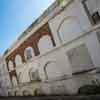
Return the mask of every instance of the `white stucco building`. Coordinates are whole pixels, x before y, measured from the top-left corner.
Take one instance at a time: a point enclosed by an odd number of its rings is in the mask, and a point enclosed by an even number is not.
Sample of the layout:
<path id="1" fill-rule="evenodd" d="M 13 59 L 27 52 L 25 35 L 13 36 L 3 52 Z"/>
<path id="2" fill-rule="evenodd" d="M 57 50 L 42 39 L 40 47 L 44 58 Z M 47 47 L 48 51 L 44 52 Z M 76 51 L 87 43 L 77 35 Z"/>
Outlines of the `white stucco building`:
<path id="1" fill-rule="evenodd" d="M 100 35 L 99 31 L 100 25 L 99 26 L 100 17 L 99 15 L 100 11 L 99 0 L 63 0 L 63 1 L 59 3 L 59 0 L 57 0 L 44 12 L 42 16 L 35 21 L 21 36 L 12 47 L 10 47 L 4 55 L 4 56 L 7 66 L 9 74 L 10 80 L 11 85 L 7 91 L 8 91 L 9 95 L 36 95 L 38 92 L 42 94 L 72 94 L 77 92 L 78 88 L 86 84 L 91 84 L 91 81 L 97 79 L 95 78 L 99 78 L 99 73 L 96 73 L 97 69 L 99 69 L 100 67 Z"/>

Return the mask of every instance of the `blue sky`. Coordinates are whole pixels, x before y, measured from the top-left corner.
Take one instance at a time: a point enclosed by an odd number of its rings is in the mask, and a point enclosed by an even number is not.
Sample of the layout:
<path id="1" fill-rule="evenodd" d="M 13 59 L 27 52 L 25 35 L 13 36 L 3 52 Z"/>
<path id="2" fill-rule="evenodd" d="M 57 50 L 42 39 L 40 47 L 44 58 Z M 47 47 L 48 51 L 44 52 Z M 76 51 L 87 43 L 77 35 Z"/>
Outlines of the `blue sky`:
<path id="1" fill-rule="evenodd" d="M 24 30 L 27 29 L 28 26 L 33 22 L 34 22 L 35 19 L 39 17 L 48 6 L 53 2 L 55 1 L 53 0 L 0 0 L 0 55 L 2 55 L 6 49 L 10 47 L 13 43 Z"/>

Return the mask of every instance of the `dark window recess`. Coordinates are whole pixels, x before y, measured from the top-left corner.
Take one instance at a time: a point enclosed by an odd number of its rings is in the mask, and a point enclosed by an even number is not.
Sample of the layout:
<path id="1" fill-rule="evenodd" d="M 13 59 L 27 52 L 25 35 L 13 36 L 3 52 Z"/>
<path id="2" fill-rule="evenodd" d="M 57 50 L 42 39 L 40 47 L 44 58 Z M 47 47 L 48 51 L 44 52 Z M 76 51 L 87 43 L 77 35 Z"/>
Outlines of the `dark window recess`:
<path id="1" fill-rule="evenodd" d="M 29 73 L 31 74 L 31 79 L 32 81 L 37 80 L 37 81 L 40 80 L 39 74 L 38 71 L 33 72 Z"/>
<path id="2" fill-rule="evenodd" d="M 27 60 L 31 59 L 32 57 L 32 53 L 30 49 L 28 50 L 27 51 Z"/>
<path id="3" fill-rule="evenodd" d="M 92 14 L 92 18 L 94 22 L 94 24 L 98 24 L 100 21 L 100 15 L 98 11 L 96 11 L 96 12 Z"/>
<path id="4" fill-rule="evenodd" d="M 97 35 L 97 37 L 100 43 L 100 31 L 96 33 Z"/>

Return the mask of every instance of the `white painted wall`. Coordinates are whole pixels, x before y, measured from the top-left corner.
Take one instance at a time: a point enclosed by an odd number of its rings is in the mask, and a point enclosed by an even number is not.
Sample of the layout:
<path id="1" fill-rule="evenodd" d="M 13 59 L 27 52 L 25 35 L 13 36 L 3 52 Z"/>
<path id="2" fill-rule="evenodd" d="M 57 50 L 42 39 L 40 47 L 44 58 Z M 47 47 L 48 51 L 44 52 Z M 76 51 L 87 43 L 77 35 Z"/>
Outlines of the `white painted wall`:
<path id="1" fill-rule="evenodd" d="M 29 62 L 25 65 L 20 67 L 19 69 L 23 74 L 21 78 L 22 83 L 27 82 L 31 81 L 30 80 L 28 75 L 28 71 L 33 67 L 34 71 L 37 69 L 39 70 L 39 74 L 41 79 L 43 80 L 41 81 L 45 81 L 46 79 L 44 68 L 45 64 L 47 64 L 49 62 L 57 62 L 54 64 L 48 65 L 47 70 L 48 78 L 49 76 L 48 80 L 55 79 L 57 78 L 58 79 L 65 75 L 70 76 L 72 76 L 72 67 L 69 61 L 67 54 L 67 52 L 73 48 L 75 48 L 83 44 L 85 44 L 88 49 L 90 55 L 93 62 L 94 66 L 90 66 L 91 68 L 96 67 L 98 66 L 96 65 L 100 65 L 100 55 L 99 53 L 100 49 L 100 45 L 97 39 L 96 34 L 97 33 L 92 33 L 90 34 L 85 36 L 77 40 L 73 41 L 73 42 L 58 49 L 57 49 L 54 51 L 38 58 L 37 61 L 35 58 L 34 60 Z M 67 81 L 69 82 L 65 81 L 68 82 L 63 84 L 67 84 L 66 89 L 72 91 L 72 89 L 74 89 L 76 85 L 74 85 L 74 81 L 75 80 L 71 80 Z M 70 82 L 73 82 L 72 86 L 70 88 Z M 79 86 L 82 83 L 80 79 Z M 85 68 L 88 69 L 88 68 L 84 67 L 83 69 L 82 67 L 83 71 Z M 47 86 L 46 88 L 49 88 L 49 85 L 46 85 Z M 76 80 L 75 81 L 78 84 Z M 49 89 L 48 91 L 50 92 Z M 44 87 L 45 88 L 45 84 Z"/>
<path id="2" fill-rule="evenodd" d="M 53 68 L 54 67 L 50 65 L 48 66 L 49 68 L 47 70 L 47 72 L 48 76 L 53 78 L 58 77 L 60 78 L 61 77 L 64 75 L 69 75 L 67 76 L 71 75 L 71 70 L 69 66 L 69 61 L 67 64 L 67 59 L 65 59 L 65 54 L 60 50 L 62 49 L 57 49 L 56 51 L 52 52 L 47 55 L 43 56 L 39 59 L 40 65 L 39 70 L 41 79 L 44 81 L 46 80 L 46 78 L 44 70 L 45 65 L 49 62 L 57 62 L 55 64 L 57 65 Z"/>
<path id="3" fill-rule="evenodd" d="M 53 61 L 55 62 L 56 60 L 56 66 L 53 64 L 47 66 L 49 66 L 47 70 L 48 70 L 47 72 L 49 79 L 47 80 L 51 80 L 52 78 L 57 79 L 55 78 L 60 79 L 63 75 L 67 75 L 67 77 L 72 76 L 72 67 L 69 61 L 68 57 L 66 53 L 73 48 L 75 48 L 83 44 L 85 44 L 88 49 L 90 55 L 93 62 L 94 66 L 91 66 L 91 68 L 96 67 L 98 66 L 99 68 L 100 62 L 100 52 L 99 54 L 100 49 L 100 45 L 98 40 L 97 39 L 96 33 L 92 33 L 87 35 L 83 37 L 82 37 L 79 39 L 78 39 L 67 45 L 62 46 L 62 47 L 55 50 L 43 56 L 41 56 L 37 59 L 33 59 L 35 60 L 29 62 L 25 65 L 19 68 L 19 72 L 20 71 L 24 73 L 23 76 L 23 78 L 21 78 L 22 82 L 28 82 L 30 81 L 29 78 L 28 74 L 27 74 L 31 67 L 32 69 L 32 66 L 34 70 L 38 69 L 39 71 L 40 78 L 41 78 L 43 82 L 46 80 L 45 72 L 44 71 L 44 67 L 47 62 L 50 61 L 52 62 Z M 45 93 L 49 94 L 53 92 L 52 91 L 51 87 L 53 88 L 55 87 L 54 91 L 55 90 L 60 89 L 59 86 L 63 88 L 64 85 L 65 89 L 64 91 L 68 92 L 69 91 L 71 93 L 75 93 L 79 87 L 80 86 L 84 85 L 91 82 L 92 78 L 93 79 L 95 79 L 90 76 L 89 77 L 86 75 L 87 76 L 82 76 L 82 79 L 81 76 L 77 77 L 74 77 L 76 78 L 70 80 L 66 80 L 62 82 L 60 80 L 57 84 L 57 82 L 45 84 L 43 83 L 41 83 L 42 90 L 46 92 Z M 88 79 L 88 83 L 83 80 Z M 89 78 L 90 78 L 91 78 L 90 81 Z M 63 93 L 62 89 L 61 90 Z M 60 78 L 57 78 L 58 77 Z"/>
<path id="4" fill-rule="evenodd" d="M 60 30 L 60 35 L 62 37 L 60 37 L 62 40 L 62 41 L 66 40 L 66 42 L 68 42 L 74 39 L 78 36 L 82 34 L 81 32 L 85 31 L 86 30 L 91 26 L 85 11 L 84 10 L 83 5 L 77 0 L 75 0 L 75 1 L 71 3 L 67 8 L 58 15 L 54 18 L 49 21 L 49 24 L 53 34 L 53 36 L 58 46 L 59 44 L 59 38 L 58 36 L 57 38 L 58 32 L 56 31 Z M 59 27 L 61 23 L 62 23 L 62 25 L 61 29 L 59 29 Z M 62 22 L 65 18 L 66 19 L 63 23 Z"/>
<path id="5" fill-rule="evenodd" d="M 93 66 L 93 61 L 92 60 L 89 52 L 87 47 L 85 43 L 83 44 L 82 44 L 78 46 L 74 47 L 68 51 L 66 52 L 66 56 L 67 55 L 72 68 L 72 71 L 73 73 L 78 72 L 84 70 L 86 70 L 93 67 L 94 65 Z"/>

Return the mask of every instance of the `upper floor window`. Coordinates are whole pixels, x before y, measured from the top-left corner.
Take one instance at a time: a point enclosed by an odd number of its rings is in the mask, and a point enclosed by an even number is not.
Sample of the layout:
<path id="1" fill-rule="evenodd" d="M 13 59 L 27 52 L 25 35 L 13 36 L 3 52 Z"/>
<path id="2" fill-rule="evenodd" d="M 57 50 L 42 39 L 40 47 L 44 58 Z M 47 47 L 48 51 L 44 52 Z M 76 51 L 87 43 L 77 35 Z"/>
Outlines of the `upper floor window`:
<path id="1" fill-rule="evenodd" d="M 17 66 L 22 64 L 22 59 L 20 55 L 16 55 L 15 60 L 15 62 L 16 66 Z"/>
<path id="2" fill-rule="evenodd" d="M 33 48 L 31 47 L 29 47 L 25 49 L 25 59 L 28 60 L 32 59 L 34 55 Z"/>
<path id="3" fill-rule="evenodd" d="M 10 71 L 14 70 L 14 66 L 12 61 L 9 61 L 8 63 L 9 71 Z"/>
<path id="4" fill-rule="evenodd" d="M 42 54 L 48 51 L 52 48 L 53 48 L 53 44 L 50 36 L 48 35 L 46 35 L 41 38 L 40 39 L 38 45 L 40 53 Z"/>
<path id="5" fill-rule="evenodd" d="M 100 0 L 84 0 L 84 3 L 86 11 L 87 11 L 91 21 L 92 21 L 93 24 L 97 24 L 100 23 Z"/>

